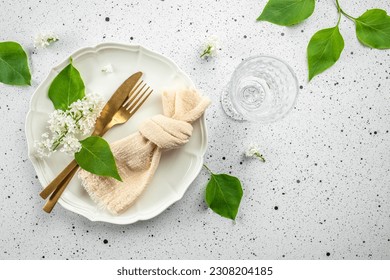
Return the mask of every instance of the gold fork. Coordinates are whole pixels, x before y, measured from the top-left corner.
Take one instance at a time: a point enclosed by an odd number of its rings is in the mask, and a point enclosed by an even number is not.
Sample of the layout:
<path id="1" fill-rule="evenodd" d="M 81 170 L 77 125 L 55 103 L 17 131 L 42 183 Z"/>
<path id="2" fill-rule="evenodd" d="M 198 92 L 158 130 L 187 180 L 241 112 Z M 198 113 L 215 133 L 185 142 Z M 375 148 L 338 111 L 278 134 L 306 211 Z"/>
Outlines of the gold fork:
<path id="1" fill-rule="evenodd" d="M 147 99 L 153 91 L 153 90 L 142 81 L 134 88 L 134 89 L 129 95 L 118 111 L 115 113 L 111 121 L 110 121 L 99 135 L 101 136 L 111 128 L 116 125 L 124 123 L 131 118 L 134 114 L 143 104 Z M 40 194 L 41 197 L 45 199 L 51 194 L 50 198 L 48 200 L 44 206 L 43 209 L 45 212 L 50 213 L 65 189 L 78 169 L 78 164 L 74 159 L 57 177 L 57 178 L 50 183 Z M 59 177 L 63 177 L 61 181 L 61 179 L 55 180 Z"/>

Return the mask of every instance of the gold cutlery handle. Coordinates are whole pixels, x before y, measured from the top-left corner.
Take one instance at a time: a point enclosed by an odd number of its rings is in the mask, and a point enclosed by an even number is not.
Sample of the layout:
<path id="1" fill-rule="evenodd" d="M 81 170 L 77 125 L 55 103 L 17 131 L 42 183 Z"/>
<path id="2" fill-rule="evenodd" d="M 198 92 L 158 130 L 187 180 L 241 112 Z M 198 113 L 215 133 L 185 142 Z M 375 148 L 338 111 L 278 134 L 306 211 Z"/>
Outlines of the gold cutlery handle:
<path id="1" fill-rule="evenodd" d="M 58 176 L 45 188 L 41 191 L 40 196 L 44 199 L 48 198 L 53 191 L 60 185 L 75 168 L 77 169 L 78 165 L 76 161 L 74 160 L 72 160 Z"/>
<path id="2" fill-rule="evenodd" d="M 77 171 L 78 169 L 78 165 L 76 165 L 71 171 L 66 178 L 62 181 L 60 186 L 52 193 L 50 197 L 47 201 L 43 208 L 44 211 L 48 213 L 50 213 L 56 204 L 58 200 L 69 183 Z"/>
<path id="3" fill-rule="evenodd" d="M 50 213 L 56 204 L 63 192 L 66 188 L 77 171 L 79 166 L 76 160 L 72 160 L 58 176 L 39 194 L 44 200 L 51 194 L 50 198 L 48 200 L 45 204 L 43 208 L 44 212 Z M 91 135 L 97 135 L 102 136 L 108 129 L 105 128 L 103 132 L 97 133 L 96 128 Z M 111 125 L 109 128 L 113 127 Z"/>
<path id="4" fill-rule="evenodd" d="M 43 199 L 47 199 L 56 189 L 68 184 L 75 173 L 73 171 L 73 175 L 71 175 L 70 179 L 68 178 L 72 172 L 72 171 L 76 169 L 77 171 L 78 164 L 76 160 L 72 160 L 58 176 L 46 187 L 41 191 L 40 195 Z M 103 132 L 99 133 L 98 133 L 96 128 L 92 133 L 93 136 L 102 136 L 108 129 L 105 128 Z"/>

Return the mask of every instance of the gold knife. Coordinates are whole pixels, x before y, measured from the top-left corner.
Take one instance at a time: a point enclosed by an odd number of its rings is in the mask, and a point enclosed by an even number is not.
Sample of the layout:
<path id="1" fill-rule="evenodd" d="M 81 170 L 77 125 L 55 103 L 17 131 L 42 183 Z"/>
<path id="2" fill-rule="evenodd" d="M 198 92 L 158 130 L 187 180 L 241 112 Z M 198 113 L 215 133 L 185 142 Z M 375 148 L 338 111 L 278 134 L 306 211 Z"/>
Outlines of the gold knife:
<path id="1" fill-rule="evenodd" d="M 103 108 L 100 115 L 95 124 L 95 128 L 92 135 L 100 135 L 103 131 L 106 126 L 111 120 L 113 116 L 119 109 L 126 99 L 131 90 L 135 87 L 137 83 L 144 73 L 140 72 L 137 72 L 124 81 L 111 97 Z M 52 193 L 56 190 L 57 186 L 68 177 L 68 174 L 72 173 L 72 172 L 78 164 L 75 160 L 72 160 L 58 176 L 45 188 L 41 191 L 40 195 L 44 200 Z"/>

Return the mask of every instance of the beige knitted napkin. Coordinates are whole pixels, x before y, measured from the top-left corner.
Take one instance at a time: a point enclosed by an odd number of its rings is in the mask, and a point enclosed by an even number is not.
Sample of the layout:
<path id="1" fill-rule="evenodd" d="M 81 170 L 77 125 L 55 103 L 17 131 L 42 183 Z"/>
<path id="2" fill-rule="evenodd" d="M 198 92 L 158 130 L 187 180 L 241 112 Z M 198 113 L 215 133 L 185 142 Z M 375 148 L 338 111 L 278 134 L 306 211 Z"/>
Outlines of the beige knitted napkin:
<path id="1" fill-rule="evenodd" d="M 191 123 L 200 118 L 211 102 L 209 98 L 200 95 L 194 90 L 184 90 L 173 92 L 166 92 L 162 93 L 163 115 L 157 115 L 141 123 L 137 132 L 111 144 L 111 149 L 115 157 L 118 170 L 123 182 L 118 181 L 112 178 L 99 176 L 90 173 L 84 170 L 79 171 L 79 177 L 82 181 L 82 184 L 93 200 L 101 206 L 114 214 L 120 214 L 129 208 L 145 189 L 150 182 L 158 166 L 162 151 L 177 148 L 188 142 L 193 130 Z"/>

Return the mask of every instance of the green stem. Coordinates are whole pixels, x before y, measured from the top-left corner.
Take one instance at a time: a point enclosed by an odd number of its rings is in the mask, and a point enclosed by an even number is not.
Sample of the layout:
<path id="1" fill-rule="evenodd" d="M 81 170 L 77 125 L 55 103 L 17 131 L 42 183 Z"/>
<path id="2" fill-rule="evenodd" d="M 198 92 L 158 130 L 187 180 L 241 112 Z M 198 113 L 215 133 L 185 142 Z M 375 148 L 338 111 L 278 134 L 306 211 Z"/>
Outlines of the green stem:
<path id="1" fill-rule="evenodd" d="M 213 175 L 214 173 L 209 169 L 207 165 L 203 164 L 203 168 L 204 166 L 209 172 L 209 173 Z"/>
<path id="2" fill-rule="evenodd" d="M 207 47 L 203 52 L 200 57 L 201 58 L 207 54 L 210 54 L 211 48 L 211 46 L 207 46 Z"/>
<path id="3" fill-rule="evenodd" d="M 255 155 L 263 162 L 265 162 L 266 161 L 263 155 L 258 152 L 256 152 Z"/>
<path id="4" fill-rule="evenodd" d="M 339 2 L 340 1 L 336 0 L 336 3 L 339 13 L 341 13 L 348 18 L 353 21 L 354 21 L 356 20 L 357 19 L 349 15 L 345 12 L 343 10 L 340 6 Z M 340 16 L 339 18 L 339 23 L 340 21 Z M 340 15 L 341 17 L 341 14 Z"/>
<path id="5" fill-rule="evenodd" d="M 50 43 L 58 41 L 58 39 L 56 38 L 49 38 L 46 40 Z"/>
<path id="6" fill-rule="evenodd" d="M 339 16 L 338 21 L 336 26 L 340 26 L 339 25 L 341 18 L 341 7 L 339 5 L 338 0 L 336 0 L 337 7 Z"/>
<path id="7" fill-rule="evenodd" d="M 53 144 L 52 151 L 55 151 L 62 142 L 62 139 L 67 135 L 68 131 L 68 128 Z M 82 113 L 80 117 L 76 119 L 75 123 L 78 124 L 78 122 L 83 116 L 83 115 Z"/>
<path id="8" fill-rule="evenodd" d="M 52 144 L 54 144 L 52 148 L 50 149 L 53 151 L 55 151 L 60 144 L 61 144 L 62 140 L 66 135 L 68 132 L 68 130 L 67 130 Z"/>

